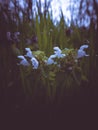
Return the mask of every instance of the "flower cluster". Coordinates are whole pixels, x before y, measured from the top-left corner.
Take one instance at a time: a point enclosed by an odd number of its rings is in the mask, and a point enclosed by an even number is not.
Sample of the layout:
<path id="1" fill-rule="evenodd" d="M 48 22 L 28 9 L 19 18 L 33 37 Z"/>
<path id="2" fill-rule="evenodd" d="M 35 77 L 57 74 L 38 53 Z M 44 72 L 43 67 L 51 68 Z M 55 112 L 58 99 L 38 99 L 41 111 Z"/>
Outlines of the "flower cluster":
<path id="1" fill-rule="evenodd" d="M 55 47 L 53 48 L 54 50 L 54 54 L 49 57 L 47 61 L 48 66 L 49 65 L 53 64 L 57 64 L 57 62 L 54 62 L 54 58 L 62 58 L 66 56 L 65 54 L 62 54 L 62 52 L 60 48 L 59 47 Z"/>
<path id="2" fill-rule="evenodd" d="M 74 87 L 78 89 L 80 84 L 82 80 L 82 78 L 86 80 L 85 76 L 82 72 L 82 65 L 78 64 L 78 59 L 79 59 L 85 56 L 88 56 L 85 51 L 86 50 L 83 50 L 88 48 L 88 45 L 82 45 L 78 50 L 73 48 L 71 49 L 65 48 L 61 50 L 59 47 L 53 47 L 54 53 L 48 57 L 46 55 L 44 52 L 39 50 L 35 51 L 31 51 L 31 49 L 29 48 L 25 48 L 26 54 L 24 55 L 20 55 L 19 54 L 18 59 L 20 59 L 20 63 L 17 65 L 21 65 L 23 66 L 22 70 L 23 74 L 21 74 L 25 77 L 22 77 L 22 82 L 25 89 L 26 86 L 27 94 L 33 95 L 34 93 L 34 97 L 37 96 L 38 96 L 38 94 L 42 95 L 42 97 L 45 96 L 45 100 L 46 99 L 53 102 L 56 98 L 56 94 L 58 93 L 59 86 L 61 86 L 60 88 L 62 92 L 63 89 L 66 90 L 66 94 L 73 94 L 74 91 L 73 90 Z M 37 89 L 41 88 L 40 89 L 40 90 Z"/>
<path id="3" fill-rule="evenodd" d="M 69 62 L 67 61 L 72 62 L 73 59 L 74 61 L 74 62 L 80 58 L 86 56 L 90 56 L 88 55 L 87 55 L 85 51 L 83 50 L 88 48 L 88 45 L 82 45 L 77 51 L 73 49 L 69 49 L 65 48 L 66 49 L 62 50 L 58 47 L 54 47 L 53 50 L 54 48 L 54 54 L 50 55 L 49 58 L 45 56 L 43 52 L 41 51 L 36 51 L 36 53 L 33 53 L 30 48 L 25 48 L 26 52 L 27 52 L 26 55 L 23 56 L 23 55 L 18 56 L 19 59 L 21 59 L 20 63 L 19 64 L 19 65 L 28 66 L 32 65 L 33 69 L 38 69 L 39 66 L 41 62 L 40 63 L 40 59 L 42 61 L 44 61 L 44 63 L 46 66 L 51 65 L 58 65 L 59 67 L 61 66 L 60 61 L 62 61 L 62 58 L 65 65 L 65 62 L 64 61 L 65 59 L 67 64 Z M 41 58 L 39 58 L 40 56 Z M 41 56 L 42 54 L 42 57 Z"/>
<path id="4" fill-rule="evenodd" d="M 29 49 L 31 48 L 25 48 L 25 49 L 27 52 L 25 56 L 21 55 L 17 57 L 20 59 L 21 59 L 21 61 L 19 65 L 30 66 L 30 64 L 28 60 L 27 61 L 26 57 L 30 58 L 31 66 L 32 64 L 33 69 L 37 69 L 39 65 L 39 64 L 38 60 L 34 57 L 31 50 Z"/>

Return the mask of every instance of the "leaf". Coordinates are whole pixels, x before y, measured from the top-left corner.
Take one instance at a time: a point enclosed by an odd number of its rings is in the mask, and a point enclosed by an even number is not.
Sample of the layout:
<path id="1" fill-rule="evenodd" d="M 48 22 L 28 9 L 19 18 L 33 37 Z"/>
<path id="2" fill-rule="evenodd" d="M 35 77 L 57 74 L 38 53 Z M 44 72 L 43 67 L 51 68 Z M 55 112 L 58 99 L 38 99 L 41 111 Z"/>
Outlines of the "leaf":
<path id="1" fill-rule="evenodd" d="M 47 58 L 44 52 L 45 51 L 43 51 L 37 50 L 39 51 L 34 51 L 32 52 L 33 54 L 38 60 L 45 61 Z"/>

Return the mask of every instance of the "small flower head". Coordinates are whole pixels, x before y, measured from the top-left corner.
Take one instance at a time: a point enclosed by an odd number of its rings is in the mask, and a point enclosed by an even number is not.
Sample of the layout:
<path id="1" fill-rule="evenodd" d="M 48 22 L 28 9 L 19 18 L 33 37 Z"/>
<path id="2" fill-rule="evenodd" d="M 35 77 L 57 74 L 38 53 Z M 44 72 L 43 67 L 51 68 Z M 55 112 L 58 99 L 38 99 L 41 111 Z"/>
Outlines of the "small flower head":
<path id="1" fill-rule="evenodd" d="M 25 56 L 30 58 L 34 57 L 33 56 L 32 52 L 30 48 L 25 48 L 25 49 L 27 52 Z"/>
<path id="2" fill-rule="evenodd" d="M 60 48 L 58 47 L 54 47 L 53 50 L 54 48 L 54 52 L 55 54 L 60 53 L 62 52 Z"/>
<path id="3" fill-rule="evenodd" d="M 24 56 L 21 55 L 17 57 L 20 59 L 21 59 L 19 66 L 20 65 L 27 66 L 31 65 L 29 63 Z"/>
<path id="4" fill-rule="evenodd" d="M 56 61 L 55 63 L 53 59 L 56 58 L 56 55 L 52 55 L 48 58 L 47 63 L 47 65 L 56 64 Z"/>
<path id="5" fill-rule="evenodd" d="M 56 56 L 56 57 L 61 58 L 65 57 L 65 54 L 62 54 L 62 52 L 60 48 L 58 47 L 54 47 L 53 50 L 54 48 L 54 52 Z"/>
<path id="6" fill-rule="evenodd" d="M 58 63 L 53 60 L 56 58 L 61 58 L 65 57 L 65 54 L 62 54 L 62 52 L 60 48 L 59 47 L 55 47 L 53 48 L 54 50 L 54 54 L 52 56 L 51 54 L 47 61 L 48 66 L 49 65 L 53 64 L 57 64 Z"/>
<path id="7" fill-rule="evenodd" d="M 49 65 L 54 64 L 54 60 L 50 58 L 48 58 L 47 63 L 46 61 L 47 65 Z"/>
<path id="8" fill-rule="evenodd" d="M 31 60 L 33 68 L 33 69 L 37 69 L 39 65 L 39 63 L 35 57 L 32 57 Z"/>
<path id="9" fill-rule="evenodd" d="M 82 45 L 78 51 L 77 54 L 77 58 L 80 58 L 86 56 L 90 56 L 88 55 L 87 55 L 85 51 L 83 50 L 89 47 L 87 46 L 89 45 Z"/>

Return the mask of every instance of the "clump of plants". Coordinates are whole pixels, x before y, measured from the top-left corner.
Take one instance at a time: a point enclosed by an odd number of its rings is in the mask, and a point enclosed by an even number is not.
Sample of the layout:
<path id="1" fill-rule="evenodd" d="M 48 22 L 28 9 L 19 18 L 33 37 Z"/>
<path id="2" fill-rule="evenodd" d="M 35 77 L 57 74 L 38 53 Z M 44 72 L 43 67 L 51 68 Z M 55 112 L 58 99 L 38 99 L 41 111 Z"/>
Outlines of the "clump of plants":
<path id="1" fill-rule="evenodd" d="M 33 100 L 43 101 L 48 102 L 60 101 L 62 99 L 63 95 L 72 95 L 78 90 L 83 76 L 82 73 L 82 69 L 79 63 L 81 58 L 88 56 L 85 51 L 86 50 L 83 50 L 88 48 L 88 45 L 83 45 L 78 49 L 71 49 L 65 48 L 61 50 L 58 46 L 57 46 L 53 48 L 54 51 L 55 52 L 48 57 L 45 53 L 46 52 L 38 50 L 36 51 L 31 51 L 31 49 L 29 48 L 25 48 L 25 51 L 23 55 L 18 55 L 18 60 L 20 60 L 20 62 L 18 64 L 21 70 L 21 77 L 25 93 L 29 97 Z"/>

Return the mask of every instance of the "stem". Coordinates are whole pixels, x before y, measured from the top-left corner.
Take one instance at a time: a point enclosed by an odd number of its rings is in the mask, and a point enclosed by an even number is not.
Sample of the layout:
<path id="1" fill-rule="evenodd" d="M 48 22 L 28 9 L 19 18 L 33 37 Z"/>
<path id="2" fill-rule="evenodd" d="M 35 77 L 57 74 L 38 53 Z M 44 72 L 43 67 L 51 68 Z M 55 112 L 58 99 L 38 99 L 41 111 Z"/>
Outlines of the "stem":
<path id="1" fill-rule="evenodd" d="M 80 85 L 80 83 L 77 78 L 74 72 L 75 71 L 72 71 L 72 75 L 78 86 Z"/>
<path id="2" fill-rule="evenodd" d="M 26 92 L 26 88 L 25 83 L 24 74 L 22 68 L 20 68 L 20 73 L 22 84 L 24 91 L 25 94 Z"/>

